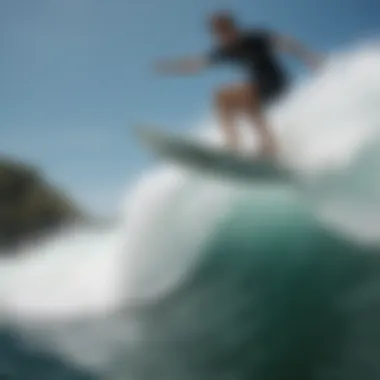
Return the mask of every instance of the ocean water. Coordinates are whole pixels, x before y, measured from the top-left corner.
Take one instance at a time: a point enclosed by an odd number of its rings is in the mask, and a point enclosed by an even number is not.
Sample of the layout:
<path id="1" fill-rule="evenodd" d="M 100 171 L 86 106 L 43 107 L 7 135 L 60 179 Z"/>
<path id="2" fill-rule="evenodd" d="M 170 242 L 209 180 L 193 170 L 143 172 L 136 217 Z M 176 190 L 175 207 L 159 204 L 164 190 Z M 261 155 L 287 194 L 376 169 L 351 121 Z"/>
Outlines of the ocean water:
<path id="1" fill-rule="evenodd" d="M 0 377 L 6 379 L 96 379 L 119 380 L 171 379 L 354 380 L 377 380 L 380 375 L 380 233 L 380 190 L 378 176 L 380 152 L 380 47 L 373 42 L 334 54 L 315 76 L 299 84 L 289 96 L 270 110 L 270 116 L 280 143 L 283 160 L 299 176 L 296 184 L 241 183 L 200 174 L 186 169 L 163 163 L 142 174 L 133 188 L 128 189 L 122 212 L 125 217 L 119 226 L 101 231 L 77 227 L 32 246 L 22 248 L 19 257 L 0 259 Z M 221 142 L 213 120 L 201 125 L 198 135 L 212 144 Z M 242 135 L 248 137 L 246 125 L 242 124 Z"/>

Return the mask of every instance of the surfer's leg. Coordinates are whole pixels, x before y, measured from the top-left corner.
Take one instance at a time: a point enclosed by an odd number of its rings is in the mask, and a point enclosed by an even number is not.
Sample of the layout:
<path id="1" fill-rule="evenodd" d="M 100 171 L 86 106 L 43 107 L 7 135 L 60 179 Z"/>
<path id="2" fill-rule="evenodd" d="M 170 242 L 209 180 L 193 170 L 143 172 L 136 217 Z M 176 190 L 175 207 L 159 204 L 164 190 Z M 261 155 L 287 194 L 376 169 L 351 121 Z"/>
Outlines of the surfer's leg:
<path id="1" fill-rule="evenodd" d="M 219 119 L 220 124 L 224 134 L 226 141 L 228 147 L 234 150 L 238 150 L 238 136 L 235 124 L 236 118 L 239 111 L 240 113 L 239 96 L 238 97 L 239 92 L 236 87 L 228 87 L 220 90 L 216 93 L 215 100 L 215 104 Z"/>
<path id="2" fill-rule="evenodd" d="M 267 121 L 261 110 L 257 110 L 247 109 L 247 115 L 259 132 L 260 136 L 261 142 L 260 154 L 270 156 L 274 156 L 277 152 L 275 139 L 271 131 L 270 126 Z"/>
<path id="3" fill-rule="evenodd" d="M 259 89 L 255 86 L 251 84 L 248 84 L 241 87 L 241 92 L 240 103 L 242 110 L 254 127 L 256 128 L 260 135 L 261 143 L 261 153 L 265 155 L 275 155 L 276 151 L 276 146 L 275 139 L 271 131 L 271 129 L 264 114 L 262 107 L 262 101 Z"/>

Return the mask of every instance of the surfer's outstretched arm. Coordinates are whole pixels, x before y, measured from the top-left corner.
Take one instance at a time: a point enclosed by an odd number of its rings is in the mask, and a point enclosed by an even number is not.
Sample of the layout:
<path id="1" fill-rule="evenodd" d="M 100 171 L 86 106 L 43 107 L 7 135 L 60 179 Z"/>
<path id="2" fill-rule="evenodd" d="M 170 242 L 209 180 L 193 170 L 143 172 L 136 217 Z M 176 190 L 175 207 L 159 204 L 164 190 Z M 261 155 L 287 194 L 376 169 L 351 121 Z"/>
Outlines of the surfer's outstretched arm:
<path id="1" fill-rule="evenodd" d="M 188 58 L 182 58 L 178 59 L 170 60 L 159 61 L 155 66 L 156 71 L 162 74 L 177 75 L 197 74 L 208 66 L 208 62 L 206 58 L 202 57 L 192 57 Z"/>
<path id="2" fill-rule="evenodd" d="M 318 68 L 321 64 L 323 60 L 322 56 L 312 51 L 295 39 L 291 37 L 282 35 L 275 35 L 275 45 L 278 49 L 286 52 L 291 54 L 296 57 L 302 61 L 308 66 L 313 69 Z"/>

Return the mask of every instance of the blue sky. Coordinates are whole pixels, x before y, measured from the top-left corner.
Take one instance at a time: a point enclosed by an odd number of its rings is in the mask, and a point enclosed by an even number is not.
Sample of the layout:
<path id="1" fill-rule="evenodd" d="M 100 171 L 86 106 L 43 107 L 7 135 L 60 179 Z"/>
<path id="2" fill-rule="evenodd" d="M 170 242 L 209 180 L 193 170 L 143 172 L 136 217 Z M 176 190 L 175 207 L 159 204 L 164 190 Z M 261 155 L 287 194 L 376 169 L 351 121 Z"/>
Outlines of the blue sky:
<path id="1" fill-rule="evenodd" d="M 30 160 L 39 166 L 57 183 L 63 186 L 93 209 L 103 210 L 114 206 L 120 201 L 126 186 L 137 178 L 140 170 L 151 164 L 151 158 L 136 142 L 130 130 L 135 123 L 153 123 L 165 126 L 172 130 L 182 131 L 201 120 L 210 110 L 210 98 L 214 87 L 234 76 L 228 70 L 219 70 L 188 78 L 159 78 L 151 72 L 151 63 L 157 58 L 207 51 L 211 42 L 203 23 L 206 15 L 217 8 L 233 9 L 246 25 L 258 23 L 294 35 L 317 50 L 330 51 L 379 32 L 380 2 L 372 0 L 185 0 L 1 0 L 0 6 L 0 152 Z"/>

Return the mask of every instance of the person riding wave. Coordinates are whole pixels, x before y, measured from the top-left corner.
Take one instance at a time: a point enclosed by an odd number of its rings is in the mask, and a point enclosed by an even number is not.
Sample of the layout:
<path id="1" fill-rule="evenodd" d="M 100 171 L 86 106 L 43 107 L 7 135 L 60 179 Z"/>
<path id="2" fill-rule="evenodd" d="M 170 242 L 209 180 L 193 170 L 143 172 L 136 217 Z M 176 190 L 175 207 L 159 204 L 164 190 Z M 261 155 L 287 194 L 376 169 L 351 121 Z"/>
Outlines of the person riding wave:
<path id="1" fill-rule="evenodd" d="M 210 30 L 216 41 L 216 47 L 209 52 L 199 57 L 179 59 L 159 62 L 156 67 L 159 72 L 169 74 L 193 74 L 213 65 L 229 63 L 236 64 L 244 69 L 248 75 L 245 83 L 231 85 L 216 92 L 215 103 L 220 122 L 228 147 L 234 150 L 239 149 L 235 121 L 238 116 L 245 115 L 260 134 L 262 144 L 261 153 L 272 156 L 276 154 L 276 143 L 263 111 L 266 106 L 275 100 L 286 91 L 289 86 L 289 75 L 280 63 L 275 53 L 282 51 L 289 53 L 301 60 L 312 69 L 317 68 L 321 61 L 320 56 L 306 48 L 294 38 L 282 35 L 275 32 L 259 28 L 247 30 L 242 28 L 230 12 L 216 12 L 208 21 Z"/>

